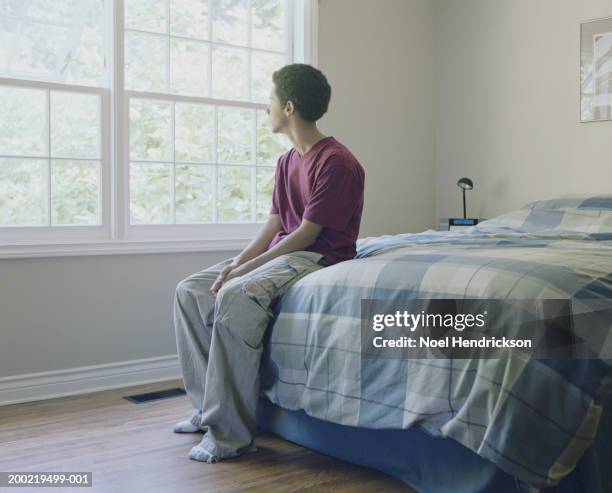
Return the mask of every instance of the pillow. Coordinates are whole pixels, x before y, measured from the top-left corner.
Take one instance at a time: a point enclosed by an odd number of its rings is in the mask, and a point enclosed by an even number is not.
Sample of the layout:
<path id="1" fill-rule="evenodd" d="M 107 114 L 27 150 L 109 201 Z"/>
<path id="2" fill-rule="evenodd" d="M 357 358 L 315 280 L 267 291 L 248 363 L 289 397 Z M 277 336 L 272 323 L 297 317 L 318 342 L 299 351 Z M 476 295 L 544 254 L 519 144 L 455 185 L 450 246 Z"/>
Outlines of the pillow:
<path id="1" fill-rule="evenodd" d="M 550 210 L 573 209 L 596 210 L 612 210 L 612 194 L 589 195 L 579 194 L 568 194 L 560 197 L 544 200 L 540 200 L 531 202 L 522 207 L 521 210 Z"/>
<path id="2" fill-rule="evenodd" d="M 565 232 L 585 234 L 604 233 L 608 234 L 612 233 L 612 195 L 604 202 L 593 202 L 582 207 L 583 202 L 577 207 L 561 207 L 560 203 L 550 204 L 551 201 L 537 201 L 541 205 L 509 212 L 484 221 L 477 224 L 475 228 L 482 230 L 501 228 L 530 233 L 545 233 L 552 234 Z M 608 209 L 600 207 L 608 205 Z"/>

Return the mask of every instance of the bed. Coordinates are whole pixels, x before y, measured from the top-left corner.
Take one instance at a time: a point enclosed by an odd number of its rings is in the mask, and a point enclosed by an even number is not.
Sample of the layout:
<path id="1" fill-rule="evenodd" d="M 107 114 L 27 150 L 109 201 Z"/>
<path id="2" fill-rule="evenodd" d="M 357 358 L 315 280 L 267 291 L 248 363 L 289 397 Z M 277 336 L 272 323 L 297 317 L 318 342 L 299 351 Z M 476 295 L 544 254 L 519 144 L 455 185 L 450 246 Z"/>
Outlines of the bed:
<path id="1" fill-rule="evenodd" d="M 465 298 L 514 299 L 565 299 L 576 301 L 585 312 L 612 302 L 612 194 L 536 201 L 465 230 L 377 236 L 358 240 L 356 258 L 315 272 L 297 281 L 274 305 L 276 316 L 265 338 L 258 419 L 259 428 L 327 454 L 389 473 L 420 492 L 576 492 L 603 493 L 612 491 L 612 477 L 609 466 L 612 458 L 612 360 L 605 357 L 572 360 L 525 358 L 481 359 L 380 359 L 363 357 L 360 333 L 361 299 Z M 602 346 L 610 347 L 612 340 L 609 336 Z"/>

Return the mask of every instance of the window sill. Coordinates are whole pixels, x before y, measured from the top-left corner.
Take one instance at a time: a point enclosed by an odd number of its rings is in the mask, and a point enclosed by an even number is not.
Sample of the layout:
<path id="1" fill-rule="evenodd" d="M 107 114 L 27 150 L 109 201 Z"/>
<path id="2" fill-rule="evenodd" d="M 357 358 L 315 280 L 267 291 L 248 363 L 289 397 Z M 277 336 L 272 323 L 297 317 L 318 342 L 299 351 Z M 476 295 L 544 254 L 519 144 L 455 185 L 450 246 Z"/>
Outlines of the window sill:
<path id="1" fill-rule="evenodd" d="M 251 238 L 231 238 L 229 239 L 197 239 L 175 240 L 112 240 L 91 242 L 84 242 L 12 244 L 0 245 L 0 259 L 43 257 L 76 256 L 99 255 L 130 254 L 171 253 L 215 251 L 230 251 L 241 250 L 250 242 Z"/>

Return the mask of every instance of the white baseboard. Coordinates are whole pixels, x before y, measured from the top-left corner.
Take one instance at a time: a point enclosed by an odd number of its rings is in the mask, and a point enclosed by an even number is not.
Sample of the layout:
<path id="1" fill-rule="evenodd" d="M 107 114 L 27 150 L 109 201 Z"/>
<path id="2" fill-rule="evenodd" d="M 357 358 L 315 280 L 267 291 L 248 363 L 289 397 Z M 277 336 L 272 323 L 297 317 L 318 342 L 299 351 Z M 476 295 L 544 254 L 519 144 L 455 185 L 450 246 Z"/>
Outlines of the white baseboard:
<path id="1" fill-rule="evenodd" d="M 136 385 L 181 378 L 181 373 L 177 354 L 165 356 L 62 370 L 18 375 L 0 378 L 0 406 L 19 403 L 50 399 Z"/>

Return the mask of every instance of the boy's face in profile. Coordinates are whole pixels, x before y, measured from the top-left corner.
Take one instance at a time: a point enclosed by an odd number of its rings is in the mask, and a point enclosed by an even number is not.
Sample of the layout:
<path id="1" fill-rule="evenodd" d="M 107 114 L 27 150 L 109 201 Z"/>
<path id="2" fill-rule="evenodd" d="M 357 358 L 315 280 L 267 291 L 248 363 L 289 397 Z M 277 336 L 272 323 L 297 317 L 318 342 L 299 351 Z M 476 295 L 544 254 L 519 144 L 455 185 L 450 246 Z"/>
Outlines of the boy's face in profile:
<path id="1" fill-rule="evenodd" d="M 277 95 L 275 86 L 274 85 L 270 93 L 270 103 L 266 111 L 268 115 L 271 128 L 272 132 L 275 133 L 283 132 L 288 123 L 288 118 L 284 111 L 284 109 L 281 105 L 280 101 Z"/>

